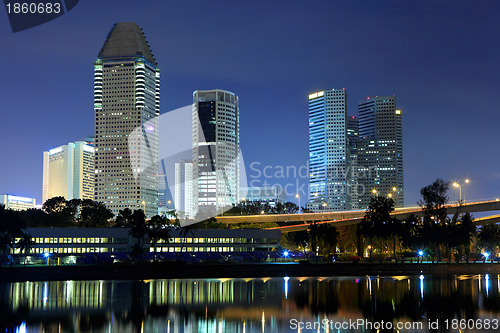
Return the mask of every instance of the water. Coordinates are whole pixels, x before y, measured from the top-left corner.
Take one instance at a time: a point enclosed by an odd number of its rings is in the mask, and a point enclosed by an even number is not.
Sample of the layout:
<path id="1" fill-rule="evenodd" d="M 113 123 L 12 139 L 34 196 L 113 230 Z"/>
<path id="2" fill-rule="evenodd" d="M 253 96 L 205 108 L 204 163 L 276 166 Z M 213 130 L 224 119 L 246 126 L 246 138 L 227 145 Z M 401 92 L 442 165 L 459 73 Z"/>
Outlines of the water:
<path id="1" fill-rule="evenodd" d="M 500 332 L 500 275 L 462 275 L 447 277 L 436 276 L 336 277 L 296 278 L 200 279 L 133 281 L 63 281 L 6 283 L 0 284 L 0 332 L 214 332 L 247 333 L 260 332 L 377 332 L 377 328 L 384 332 L 408 332 Z"/>

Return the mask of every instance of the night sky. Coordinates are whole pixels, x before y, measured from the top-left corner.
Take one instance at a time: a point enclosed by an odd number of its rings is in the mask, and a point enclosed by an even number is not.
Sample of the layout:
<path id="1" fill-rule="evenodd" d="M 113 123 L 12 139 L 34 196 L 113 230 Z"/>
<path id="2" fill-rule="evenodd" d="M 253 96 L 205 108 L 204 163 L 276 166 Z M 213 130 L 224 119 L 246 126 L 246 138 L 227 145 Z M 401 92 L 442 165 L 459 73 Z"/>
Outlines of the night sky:
<path id="1" fill-rule="evenodd" d="M 348 97 L 348 114 L 357 115 L 357 101 L 367 96 L 395 94 L 403 115 L 405 204 L 414 206 L 419 197 L 419 189 L 437 178 L 460 181 L 469 176 L 471 183 L 464 189 L 465 199 L 491 199 L 500 196 L 500 148 L 497 130 L 500 119 L 498 96 L 500 89 L 500 1 L 429 0 L 323 1 L 99 1 L 83 0 L 70 12 L 53 21 L 26 31 L 12 33 L 4 10 L 0 15 L 1 111 L 0 134 L 3 150 L 0 166 L 0 193 L 35 197 L 40 204 L 42 188 L 42 152 L 71 141 L 79 140 L 94 132 L 93 89 L 93 63 L 114 22 L 134 21 L 142 27 L 162 71 L 161 86 L 161 113 L 191 104 L 193 90 L 219 88 L 235 92 L 240 98 L 240 139 L 248 176 L 257 175 L 248 165 L 258 161 L 260 171 L 265 166 L 304 166 L 308 158 L 308 94 L 317 90 L 346 88 Z M 295 183 L 294 179 L 273 178 L 268 183 Z M 458 200 L 458 190 L 449 192 L 450 199 Z M 308 178 L 301 178 L 299 184 L 308 184 Z"/>

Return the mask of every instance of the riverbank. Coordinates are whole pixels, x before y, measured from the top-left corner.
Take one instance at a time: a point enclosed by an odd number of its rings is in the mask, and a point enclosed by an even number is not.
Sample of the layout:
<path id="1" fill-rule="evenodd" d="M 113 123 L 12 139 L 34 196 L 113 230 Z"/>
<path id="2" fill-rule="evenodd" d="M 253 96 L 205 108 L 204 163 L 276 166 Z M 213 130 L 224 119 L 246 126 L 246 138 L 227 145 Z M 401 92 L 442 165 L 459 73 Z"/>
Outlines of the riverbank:
<path id="1" fill-rule="evenodd" d="M 250 264 L 231 263 L 219 264 L 191 264 L 171 262 L 172 263 L 152 263 L 136 265 L 127 264 L 117 265 L 78 265 L 72 266 L 0 267 L 0 281 L 5 282 L 33 281 L 72 280 L 134 280 L 157 279 L 188 278 L 194 279 L 203 278 L 259 278 L 266 277 L 347 276 L 384 275 L 447 275 L 500 274 L 500 264 L 482 263 L 442 263 L 438 264 L 426 263 L 421 264 L 371 263 L 333 263 L 329 264 L 299 263 L 272 263 Z"/>

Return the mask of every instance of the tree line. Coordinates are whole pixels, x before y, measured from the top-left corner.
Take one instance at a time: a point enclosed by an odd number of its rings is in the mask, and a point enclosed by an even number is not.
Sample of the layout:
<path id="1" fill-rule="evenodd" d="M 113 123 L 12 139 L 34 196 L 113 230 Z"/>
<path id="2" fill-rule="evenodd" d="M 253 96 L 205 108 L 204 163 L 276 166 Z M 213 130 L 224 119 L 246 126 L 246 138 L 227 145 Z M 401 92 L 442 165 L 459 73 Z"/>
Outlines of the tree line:
<path id="1" fill-rule="evenodd" d="M 446 258 L 450 261 L 465 258 L 469 259 L 473 242 L 486 253 L 493 254 L 497 250 L 500 243 L 500 226 L 493 223 L 482 227 L 479 232 L 474 223 L 470 213 L 456 213 L 450 216 L 445 209 L 449 199 L 446 194 L 450 187 L 450 183 L 437 178 L 436 181 L 420 190 L 421 198 L 418 203 L 423 212 L 423 217 L 419 218 L 412 214 L 403 219 L 398 219 L 391 214 L 395 209 L 395 203 L 391 197 L 373 196 L 362 221 L 358 225 L 346 227 L 339 233 L 335 227 L 325 224 L 311 223 L 308 230 L 292 233 L 288 237 L 289 243 L 303 249 L 307 248 L 316 254 L 332 254 L 352 251 L 352 255 L 363 257 L 366 251 L 369 257 L 381 258 L 390 254 L 395 260 L 404 253 L 410 253 L 423 255 L 437 261 Z"/>

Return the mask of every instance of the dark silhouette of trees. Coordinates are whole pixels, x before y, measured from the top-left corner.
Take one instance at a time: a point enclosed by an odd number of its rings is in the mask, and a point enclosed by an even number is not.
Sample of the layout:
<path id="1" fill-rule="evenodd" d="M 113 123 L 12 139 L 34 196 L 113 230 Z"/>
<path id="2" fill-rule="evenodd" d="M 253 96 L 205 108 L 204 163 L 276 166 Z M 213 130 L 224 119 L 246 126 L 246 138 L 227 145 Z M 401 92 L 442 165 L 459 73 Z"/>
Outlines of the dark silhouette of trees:
<path id="1" fill-rule="evenodd" d="M 169 242 L 170 237 L 169 232 L 167 226 L 167 218 L 157 215 L 155 215 L 148 221 L 147 225 L 148 229 L 147 233 L 149 237 L 151 246 L 154 248 L 155 258 L 157 253 L 157 244 L 160 240 L 164 240 L 165 242 Z"/>
<path id="2" fill-rule="evenodd" d="M 106 207 L 104 203 L 87 199 L 80 202 L 80 212 L 78 220 L 78 223 L 86 227 L 90 227 L 95 228 L 105 227 L 109 226 L 109 221 L 114 215 L 111 210 Z"/>
<path id="3" fill-rule="evenodd" d="M 379 196 L 371 197 L 369 206 L 362 221 L 359 225 L 359 234 L 367 239 L 372 247 L 383 242 L 387 243 L 391 240 L 394 258 L 396 258 L 396 247 L 403 232 L 403 229 L 400 221 L 392 216 L 390 215 L 394 210 L 394 201 L 390 198 Z M 383 250 L 380 246 L 379 250 L 382 252 Z M 373 241 L 378 240 L 378 243 Z"/>
<path id="4" fill-rule="evenodd" d="M 478 234 L 478 245 L 485 251 L 491 254 L 495 253 L 499 243 L 500 243 L 500 225 L 493 223 L 491 223 L 483 226 Z"/>
<path id="5" fill-rule="evenodd" d="M 136 210 L 132 213 L 130 224 L 125 226 L 130 227 L 129 233 L 136 241 L 136 243 L 142 244 L 144 243 L 144 239 L 147 234 L 148 230 L 146 223 L 145 215 L 144 210 L 140 209 Z"/>
<path id="6" fill-rule="evenodd" d="M 273 206 L 269 202 L 253 201 L 242 201 L 224 213 L 225 216 L 252 215 L 258 215 L 263 213 L 266 214 L 295 214 L 299 212 L 299 207 L 295 203 L 291 202 L 287 202 L 283 203 L 278 200 Z"/>
<path id="7" fill-rule="evenodd" d="M 446 194 L 449 188 L 449 182 L 446 182 L 440 179 L 436 179 L 432 184 L 421 189 L 420 191 L 422 198 L 418 203 L 421 206 L 424 213 L 423 224 L 420 231 L 422 242 L 424 243 L 434 250 L 434 255 L 436 255 L 436 259 L 439 261 L 441 257 L 440 245 L 448 240 L 449 232 L 449 226 L 451 222 L 447 215 L 447 211 L 445 206 L 448 201 L 448 198 Z"/>
<path id="8" fill-rule="evenodd" d="M 24 232 L 22 236 L 17 243 L 17 246 L 22 254 L 24 254 L 24 267 L 26 264 L 26 258 L 29 254 L 35 244 L 36 243 L 32 240 L 31 235 L 25 233 Z"/>
<path id="9" fill-rule="evenodd" d="M 117 227 L 121 227 L 130 226 L 132 223 L 132 216 L 133 212 L 131 209 L 127 208 L 124 209 L 119 211 L 118 215 L 116 216 L 115 223 Z"/>
<path id="10" fill-rule="evenodd" d="M 78 203 L 74 200 L 67 201 L 63 196 L 59 196 L 48 199 L 43 205 L 42 208 L 48 215 L 50 223 L 50 227 L 70 227 L 75 226 L 78 210 Z"/>
<path id="11" fill-rule="evenodd" d="M 105 227 L 109 226 L 109 219 L 113 218 L 113 213 L 101 202 L 94 201 L 89 199 L 77 199 L 67 200 L 63 197 L 59 196 L 48 199 L 42 206 L 42 211 L 46 214 L 45 218 L 40 211 L 33 210 L 28 213 L 23 212 L 21 213 L 33 227 Z M 35 219 L 40 218 L 38 222 Z"/>
<path id="12" fill-rule="evenodd" d="M 473 219 L 470 213 L 465 213 L 467 214 L 462 215 L 460 222 L 456 226 L 455 230 L 456 238 L 456 246 L 460 247 L 462 253 L 464 253 L 468 261 L 470 250 L 470 246 L 472 241 L 477 234 L 477 229 L 473 221 Z"/>
<path id="13" fill-rule="evenodd" d="M 335 226 L 330 224 L 326 223 L 319 226 L 319 240 L 321 252 L 324 256 L 336 252 L 336 249 L 339 237 L 340 236 Z"/>
<path id="14" fill-rule="evenodd" d="M 302 230 L 304 231 L 298 231 L 294 233 L 293 238 L 293 243 L 300 247 L 304 248 L 304 250 L 307 246 L 309 241 L 309 234 L 307 230 Z"/>
<path id="15" fill-rule="evenodd" d="M 0 250 L 3 254 L 14 253 L 14 249 L 16 248 L 16 238 L 21 238 L 23 235 L 23 230 L 24 226 L 20 217 L 19 212 L 8 209 L 5 209 L 5 205 L 0 205 Z"/>

